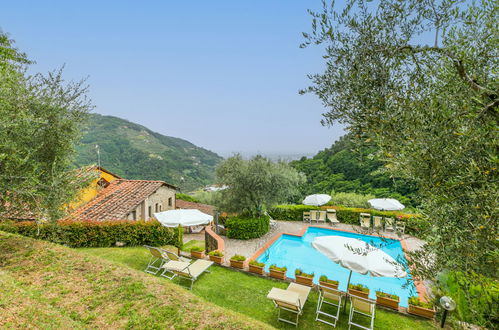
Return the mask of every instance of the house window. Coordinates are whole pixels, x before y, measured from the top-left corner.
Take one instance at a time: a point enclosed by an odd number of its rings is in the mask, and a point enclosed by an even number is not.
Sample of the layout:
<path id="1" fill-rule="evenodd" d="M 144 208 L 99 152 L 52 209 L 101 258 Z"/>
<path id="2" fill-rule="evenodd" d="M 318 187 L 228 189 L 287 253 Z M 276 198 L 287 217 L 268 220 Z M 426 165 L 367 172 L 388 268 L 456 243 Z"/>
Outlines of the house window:
<path id="1" fill-rule="evenodd" d="M 168 206 L 172 206 L 172 197 L 171 197 L 169 198 L 168 199 Z"/>
<path id="2" fill-rule="evenodd" d="M 148 217 L 152 217 L 152 206 L 148 206 Z"/>
<path id="3" fill-rule="evenodd" d="M 131 214 L 132 220 L 136 220 L 136 211 L 132 211 Z"/>
<path id="4" fill-rule="evenodd" d="M 162 210 L 162 205 L 160 203 L 159 207 L 160 213 Z"/>
<path id="5" fill-rule="evenodd" d="M 158 212 L 159 208 L 158 207 L 158 203 L 156 203 L 155 206 L 155 212 Z"/>

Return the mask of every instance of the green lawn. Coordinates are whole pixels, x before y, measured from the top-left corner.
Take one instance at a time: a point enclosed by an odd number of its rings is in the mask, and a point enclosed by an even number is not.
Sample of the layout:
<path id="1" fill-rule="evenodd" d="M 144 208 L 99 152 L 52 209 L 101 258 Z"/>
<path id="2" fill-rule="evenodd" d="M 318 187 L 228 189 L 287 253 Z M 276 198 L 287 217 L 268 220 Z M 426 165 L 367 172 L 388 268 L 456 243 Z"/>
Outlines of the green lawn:
<path id="1" fill-rule="evenodd" d="M 205 241 L 196 240 L 192 240 L 188 242 L 184 244 L 183 243 L 182 251 L 190 252 L 191 248 L 195 247 L 199 247 L 203 249 L 204 251 L 205 247 Z"/>
<path id="2" fill-rule="evenodd" d="M 288 284 L 281 282 L 262 278 L 222 267 L 213 266 L 210 273 L 204 274 L 194 285 L 193 290 L 194 294 L 222 307 L 245 314 L 251 317 L 279 328 L 296 328 L 281 322 L 276 321 L 277 311 L 270 300 L 266 299 L 266 295 L 272 287 L 286 288 Z M 78 250 L 113 261 L 121 263 L 138 270 L 142 270 L 146 267 L 149 256 L 148 251 L 141 247 L 130 247 L 128 248 L 86 248 Z M 375 329 L 435 329 L 432 322 L 378 308 L 376 312 Z M 318 295 L 314 290 L 309 297 L 304 309 L 304 313 L 300 318 L 298 328 L 307 329 L 313 328 L 318 329 L 332 328 L 315 320 L 315 312 Z M 347 329 L 348 314 L 342 314 L 337 329 Z M 144 276 L 153 276 L 145 273 Z M 179 284 L 178 280 L 173 281 Z"/>

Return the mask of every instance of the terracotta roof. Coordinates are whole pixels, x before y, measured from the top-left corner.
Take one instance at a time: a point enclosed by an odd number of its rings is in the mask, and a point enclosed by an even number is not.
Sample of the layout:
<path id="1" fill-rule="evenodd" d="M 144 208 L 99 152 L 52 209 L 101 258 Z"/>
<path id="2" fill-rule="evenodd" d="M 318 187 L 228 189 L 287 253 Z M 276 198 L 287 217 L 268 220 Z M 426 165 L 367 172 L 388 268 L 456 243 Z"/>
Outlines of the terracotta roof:
<path id="1" fill-rule="evenodd" d="M 162 186 L 172 186 L 162 181 L 138 180 L 127 180 L 119 179 L 112 182 L 98 194 L 96 198 L 74 211 L 70 216 L 71 219 L 100 221 L 105 220 L 123 220 L 127 218 L 128 213 L 132 211 L 149 196 Z"/>
<path id="2" fill-rule="evenodd" d="M 79 173 L 78 176 L 85 177 L 89 177 L 95 173 L 95 171 L 99 170 L 103 172 L 107 173 L 119 179 L 121 179 L 123 178 L 109 171 L 102 167 L 95 165 L 90 165 L 79 169 L 78 168 Z"/>
<path id="3" fill-rule="evenodd" d="M 176 204 L 176 208 L 181 209 L 197 209 L 207 214 L 214 215 L 214 206 L 210 205 L 192 202 L 176 199 L 175 206 Z"/>

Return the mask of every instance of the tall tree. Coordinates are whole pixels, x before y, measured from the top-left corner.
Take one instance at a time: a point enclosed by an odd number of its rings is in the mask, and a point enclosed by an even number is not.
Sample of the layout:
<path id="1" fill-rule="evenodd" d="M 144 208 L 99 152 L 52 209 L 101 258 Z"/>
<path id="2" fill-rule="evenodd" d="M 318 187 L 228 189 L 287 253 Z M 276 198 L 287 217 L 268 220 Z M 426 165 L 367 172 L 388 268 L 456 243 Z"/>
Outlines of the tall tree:
<path id="1" fill-rule="evenodd" d="M 248 213 L 254 216 L 261 216 L 268 207 L 278 203 L 284 202 L 298 193 L 298 186 L 305 181 L 304 176 L 284 162 L 279 162 L 275 163 L 261 156 L 256 156 L 249 160 L 244 160 L 240 155 L 236 155 L 225 160 L 217 168 L 217 178 L 219 183 L 227 186 L 227 189 L 220 191 L 216 203 L 219 208 L 224 211 L 242 213 Z"/>
<path id="2" fill-rule="evenodd" d="M 75 146 L 80 136 L 80 128 L 91 106 L 86 94 L 87 90 L 82 81 L 65 83 L 62 76 L 62 69 L 44 75 L 40 74 L 30 75 L 26 74 L 27 66 L 31 63 L 24 54 L 18 51 L 6 34 L 0 32 L 0 212 L 16 213 L 21 214 L 28 212 L 41 219 L 58 219 L 64 212 L 64 205 L 68 204 L 83 183 L 77 172 L 71 169 Z"/>
<path id="3" fill-rule="evenodd" d="M 466 2 L 450 0 L 382 0 L 376 1 L 348 0 L 342 8 L 333 3 L 324 3 L 323 12 L 312 12 L 312 31 L 304 34 L 304 47 L 311 44 L 324 44 L 326 51 L 326 69 L 323 73 L 310 76 L 313 84 L 306 91 L 315 93 L 329 110 L 324 115 L 323 124 L 344 123 L 359 143 L 374 141 L 380 148 L 378 155 L 392 172 L 417 183 L 425 217 L 432 223 L 432 231 L 423 250 L 414 257 L 418 265 L 413 273 L 418 277 L 434 279 L 436 274 L 443 270 L 458 270 L 497 278 L 498 252 L 498 175 L 497 168 L 499 85 L 498 73 L 499 61 L 499 2 L 492 0 Z M 429 35 L 433 36 L 430 45 L 423 42 Z"/>

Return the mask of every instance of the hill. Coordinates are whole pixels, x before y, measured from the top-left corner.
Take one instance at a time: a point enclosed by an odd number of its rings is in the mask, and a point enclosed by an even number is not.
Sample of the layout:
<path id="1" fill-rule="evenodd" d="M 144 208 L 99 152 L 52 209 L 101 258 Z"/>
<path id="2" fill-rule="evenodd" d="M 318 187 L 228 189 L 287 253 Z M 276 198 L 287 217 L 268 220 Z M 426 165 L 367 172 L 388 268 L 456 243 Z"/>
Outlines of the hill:
<path id="1" fill-rule="evenodd" d="M 383 169 L 383 162 L 372 157 L 376 151 L 376 147 L 365 145 L 356 147 L 350 139 L 349 135 L 345 135 L 332 145 L 311 158 L 303 157 L 299 160 L 293 162 L 289 164 L 307 176 L 307 183 L 302 188 L 302 194 L 323 193 L 329 194 L 333 192 L 353 192 L 363 194 L 371 194 L 377 197 L 392 197 L 397 199 L 407 206 L 415 206 L 417 202 L 415 185 L 409 181 L 398 178 L 391 178 Z"/>
<path id="2" fill-rule="evenodd" d="M 223 159 L 215 153 L 199 147 L 183 139 L 167 136 L 154 132 L 143 126 L 117 117 L 91 114 L 80 144 L 77 148 L 76 166 L 82 166 L 97 163 L 96 145 L 100 145 L 101 166 L 115 173 L 128 179 L 146 179 L 163 180 L 169 183 L 176 185 L 186 192 L 208 184 L 213 183 L 215 166 Z"/>
<path id="3" fill-rule="evenodd" d="M 174 328 L 191 329 L 200 328 L 263 329 L 272 327 L 241 314 L 221 308 L 198 297 L 186 290 L 164 279 L 152 276 L 136 270 L 58 245 L 0 231 L 0 316 L 0 328 L 86 329 L 99 328 L 112 328 L 159 329 Z"/>

